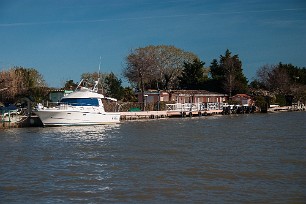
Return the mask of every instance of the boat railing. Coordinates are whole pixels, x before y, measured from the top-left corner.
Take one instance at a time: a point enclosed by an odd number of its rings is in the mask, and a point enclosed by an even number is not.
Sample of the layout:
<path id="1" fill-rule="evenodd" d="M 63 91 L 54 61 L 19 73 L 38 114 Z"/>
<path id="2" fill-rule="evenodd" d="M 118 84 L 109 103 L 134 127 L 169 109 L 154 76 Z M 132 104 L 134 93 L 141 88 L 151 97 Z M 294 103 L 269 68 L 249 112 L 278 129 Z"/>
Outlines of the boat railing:
<path id="1" fill-rule="evenodd" d="M 57 108 L 61 110 L 67 109 L 70 105 L 71 106 L 70 104 L 61 102 L 47 102 L 47 103 L 43 105 L 44 104 L 39 103 L 36 108 L 38 109 L 51 108 Z"/>
<path id="2" fill-rule="evenodd" d="M 66 102 L 48 102 L 44 107 L 42 104 L 38 104 L 37 107 L 39 109 L 46 107 L 47 108 L 57 108 L 61 110 L 65 110 L 71 107 L 83 107 L 94 106 L 93 104 L 83 103 L 74 103 L 68 102 L 70 103 Z"/>
<path id="3" fill-rule="evenodd" d="M 59 107 L 60 110 L 64 110 L 68 109 L 68 107 L 72 106 L 66 103 L 59 103 L 58 107 Z"/>

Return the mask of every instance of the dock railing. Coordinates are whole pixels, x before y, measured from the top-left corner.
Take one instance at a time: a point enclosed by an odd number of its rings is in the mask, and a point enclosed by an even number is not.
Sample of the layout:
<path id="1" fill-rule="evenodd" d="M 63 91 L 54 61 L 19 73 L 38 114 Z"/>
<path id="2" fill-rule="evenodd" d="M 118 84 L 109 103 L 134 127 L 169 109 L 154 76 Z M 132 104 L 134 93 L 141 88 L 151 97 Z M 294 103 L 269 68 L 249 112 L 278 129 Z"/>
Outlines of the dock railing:
<path id="1" fill-rule="evenodd" d="M 9 110 L 7 111 L 0 111 L 0 119 L 2 120 L 0 120 L 2 124 L 5 123 L 17 122 L 18 121 L 22 118 L 22 114 L 21 116 L 19 110 Z"/>
<path id="2" fill-rule="evenodd" d="M 223 108 L 224 103 L 215 102 L 217 103 L 208 102 L 210 103 L 186 103 L 166 104 L 167 111 L 179 111 L 183 112 L 192 111 L 201 111 L 218 110 L 222 110 Z"/>

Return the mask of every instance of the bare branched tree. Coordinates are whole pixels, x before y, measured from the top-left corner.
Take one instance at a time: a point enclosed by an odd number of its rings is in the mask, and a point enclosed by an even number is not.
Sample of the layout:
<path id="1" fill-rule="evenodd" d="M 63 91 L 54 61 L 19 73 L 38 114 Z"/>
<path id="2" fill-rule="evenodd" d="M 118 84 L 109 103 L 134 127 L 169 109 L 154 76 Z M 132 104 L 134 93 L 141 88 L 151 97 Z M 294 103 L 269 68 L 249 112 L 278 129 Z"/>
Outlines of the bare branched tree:
<path id="1" fill-rule="evenodd" d="M 3 89 L 0 96 L 2 101 L 12 102 L 18 97 L 30 97 L 36 101 L 42 100 L 42 99 L 46 93 L 46 84 L 41 74 L 37 70 L 33 68 L 14 67 L 8 70 L 0 72 L 0 81 L 3 81 L 0 84 L 0 89 Z"/>
<path id="2" fill-rule="evenodd" d="M 184 64 L 184 62 L 192 63 L 194 59 L 199 59 L 194 53 L 184 51 L 173 46 L 159 45 L 161 46 L 149 46 L 132 50 L 126 59 L 126 65 L 123 70 L 123 75 L 129 80 L 131 84 L 137 84 L 139 89 L 151 88 L 155 88 L 158 84 L 158 88 L 165 89 L 174 88 L 178 86 L 177 77 L 181 75 Z"/>
<path id="3" fill-rule="evenodd" d="M 257 72 L 257 79 L 264 87 L 266 89 L 273 92 L 280 93 L 284 94 L 289 92 L 290 88 L 290 79 L 288 74 L 286 70 L 281 68 L 281 67 L 274 65 L 263 65 Z"/>

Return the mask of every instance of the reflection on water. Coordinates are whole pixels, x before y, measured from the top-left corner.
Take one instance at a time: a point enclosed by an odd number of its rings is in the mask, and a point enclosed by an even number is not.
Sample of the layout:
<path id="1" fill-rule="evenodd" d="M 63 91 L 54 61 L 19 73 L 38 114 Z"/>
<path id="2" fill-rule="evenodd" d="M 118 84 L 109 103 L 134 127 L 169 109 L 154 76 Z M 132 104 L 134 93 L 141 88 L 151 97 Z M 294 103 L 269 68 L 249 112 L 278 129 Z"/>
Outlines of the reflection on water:
<path id="1" fill-rule="evenodd" d="M 64 140 L 71 140 L 89 142 L 99 141 L 103 140 L 111 134 L 112 134 L 119 130 L 120 124 L 113 124 L 111 125 L 106 125 L 86 126 L 78 126 L 58 127 L 53 127 L 45 128 L 44 132 L 42 133 L 48 135 L 46 136 L 53 135 L 59 135 L 62 136 L 57 139 Z"/>
<path id="2" fill-rule="evenodd" d="M 5 203 L 18 203 L 26 201 L 33 203 L 63 202 L 67 203 L 99 203 L 103 202 L 138 203 L 148 202 L 161 203 L 211 202 L 216 203 L 222 202 L 241 203 L 255 202 L 260 203 L 303 203 L 306 198 L 306 160 L 305 156 L 306 144 L 305 112 L 294 113 L 220 116 L 210 117 L 122 122 L 121 124 L 105 126 L 64 127 L 17 129 L 11 129 L 0 132 L 0 200 Z"/>
<path id="3" fill-rule="evenodd" d="M 37 128 L 11 129 L 7 129 L 3 130 L 3 134 L 7 134 L 7 139 L 18 140 L 23 139 L 25 135 L 38 135 L 43 138 L 49 139 L 51 138 L 57 140 L 64 140 L 85 141 L 90 142 L 103 140 L 111 134 L 119 131 L 120 124 L 111 124 L 109 125 L 104 125 L 82 126 L 65 126 L 53 127 Z"/>

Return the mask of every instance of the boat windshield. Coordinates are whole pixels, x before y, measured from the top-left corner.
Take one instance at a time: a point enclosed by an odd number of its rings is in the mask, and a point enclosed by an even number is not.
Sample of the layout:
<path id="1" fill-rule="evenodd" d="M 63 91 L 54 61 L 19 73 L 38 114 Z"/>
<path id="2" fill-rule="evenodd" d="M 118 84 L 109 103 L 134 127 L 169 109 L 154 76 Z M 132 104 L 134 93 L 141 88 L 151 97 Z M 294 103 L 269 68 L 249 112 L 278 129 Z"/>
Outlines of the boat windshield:
<path id="1" fill-rule="evenodd" d="M 61 100 L 60 103 L 62 103 L 74 106 L 99 106 L 99 103 L 97 98 L 65 98 Z"/>

